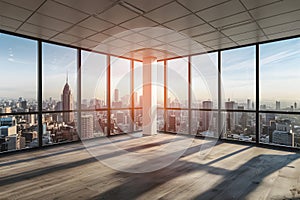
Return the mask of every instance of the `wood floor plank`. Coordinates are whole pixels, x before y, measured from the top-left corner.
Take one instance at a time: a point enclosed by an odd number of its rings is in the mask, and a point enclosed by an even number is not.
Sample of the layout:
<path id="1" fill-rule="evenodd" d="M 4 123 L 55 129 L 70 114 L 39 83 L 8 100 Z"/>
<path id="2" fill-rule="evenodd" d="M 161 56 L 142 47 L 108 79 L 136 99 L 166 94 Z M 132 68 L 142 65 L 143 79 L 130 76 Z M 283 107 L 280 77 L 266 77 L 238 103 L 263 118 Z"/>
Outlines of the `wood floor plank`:
<path id="1" fill-rule="evenodd" d="M 159 134 L 154 136 L 135 138 L 124 135 L 111 138 L 107 140 L 101 139 L 88 142 L 59 146 L 52 148 L 4 156 L 0 158 L 0 199 L 117 199 L 258 199 L 277 199 L 300 198 L 300 154 L 251 146 L 219 142 L 210 149 L 208 145 L 213 141 L 197 139 L 191 140 L 188 148 L 183 150 L 186 139 L 166 134 Z M 136 173 L 115 170 L 119 167 L 125 167 L 124 169 L 139 169 L 151 170 L 146 173 Z M 136 159 L 128 160 L 128 155 L 135 155 Z M 112 152 L 111 147 L 112 143 L 118 150 Z M 159 165 L 169 161 L 168 165 L 161 168 Z M 146 158 L 139 160 L 138 156 Z M 178 155 L 178 159 L 171 160 Z M 151 171 L 156 166 L 157 170 Z M 98 156 L 96 159 L 93 154 Z"/>

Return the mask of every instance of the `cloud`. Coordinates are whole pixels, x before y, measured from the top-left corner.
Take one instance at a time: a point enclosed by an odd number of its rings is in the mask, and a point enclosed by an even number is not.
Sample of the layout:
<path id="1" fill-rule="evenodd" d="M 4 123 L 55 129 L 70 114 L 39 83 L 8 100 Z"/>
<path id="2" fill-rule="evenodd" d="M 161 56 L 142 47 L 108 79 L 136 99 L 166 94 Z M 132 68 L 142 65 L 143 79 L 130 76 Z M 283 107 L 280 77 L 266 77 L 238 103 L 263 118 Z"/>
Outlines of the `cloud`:
<path id="1" fill-rule="evenodd" d="M 298 51 L 287 50 L 287 51 L 280 52 L 266 57 L 260 60 L 260 64 L 263 65 L 271 64 L 272 62 L 272 64 L 283 61 L 285 59 L 298 54 L 300 53 L 299 49 Z"/>

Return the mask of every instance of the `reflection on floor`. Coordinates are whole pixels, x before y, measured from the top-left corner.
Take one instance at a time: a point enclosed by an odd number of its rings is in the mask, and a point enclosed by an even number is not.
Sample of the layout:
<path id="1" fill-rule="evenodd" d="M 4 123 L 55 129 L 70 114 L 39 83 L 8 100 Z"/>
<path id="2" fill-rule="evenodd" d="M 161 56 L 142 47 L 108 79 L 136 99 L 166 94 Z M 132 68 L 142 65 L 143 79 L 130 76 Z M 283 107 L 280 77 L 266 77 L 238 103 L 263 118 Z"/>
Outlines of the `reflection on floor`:
<path id="1" fill-rule="evenodd" d="M 125 135 L 102 139 L 87 141 L 81 144 L 64 145 L 52 148 L 6 156 L 0 158 L 0 199 L 161 199 L 291 199 L 300 199 L 300 158 L 298 154 L 237 144 L 223 143 L 211 140 L 194 139 L 189 137 L 164 134 L 159 134 L 154 136 L 141 137 L 137 135 Z"/>

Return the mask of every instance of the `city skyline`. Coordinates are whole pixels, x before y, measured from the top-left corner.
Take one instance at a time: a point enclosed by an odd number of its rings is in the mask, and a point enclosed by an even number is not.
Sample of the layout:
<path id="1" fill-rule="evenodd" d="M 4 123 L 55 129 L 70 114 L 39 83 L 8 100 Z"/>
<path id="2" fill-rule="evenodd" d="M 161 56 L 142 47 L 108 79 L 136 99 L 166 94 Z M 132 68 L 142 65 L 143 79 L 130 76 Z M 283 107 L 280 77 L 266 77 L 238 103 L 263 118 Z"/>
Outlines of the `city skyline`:
<path id="1" fill-rule="evenodd" d="M 300 59 L 298 55 L 300 47 L 300 39 L 291 39 L 289 40 L 260 45 L 260 82 L 261 104 L 265 101 L 274 101 L 276 100 L 293 102 L 300 98 L 295 92 L 298 84 L 297 73 L 297 64 Z M 37 70 L 36 55 L 37 41 L 1 34 L 2 45 L 0 49 L 1 67 L 5 69 L 6 74 L 1 81 L 0 88 L 1 98 L 17 98 L 21 96 L 27 99 L 36 99 L 37 93 Z M 255 76 L 254 78 L 255 67 L 253 58 L 255 54 L 245 51 L 255 47 L 251 46 L 243 48 L 230 50 L 221 52 L 226 56 L 233 52 L 236 56 L 229 56 L 222 65 L 223 86 L 225 93 L 225 99 L 255 99 Z M 43 43 L 43 99 L 59 99 L 59 94 L 62 92 L 59 86 L 62 85 L 65 79 L 65 73 L 69 72 L 70 87 L 73 88 L 73 93 L 76 97 L 77 84 L 76 77 L 76 50 L 51 44 Z M 112 67 L 111 88 L 119 87 L 122 95 L 129 94 L 130 82 L 128 79 L 130 72 L 130 60 L 120 59 L 112 57 Z M 81 84 L 90 89 L 82 89 L 82 99 L 89 98 L 100 98 L 105 99 L 106 87 L 100 87 L 106 84 L 106 77 L 102 77 L 103 81 L 95 84 L 96 81 L 102 73 L 101 67 L 97 71 L 97 66 L 104 66 L 102 69 L 106 68 L 106 56 L 99 55 L 99 65 L 94 67 L 89 67 L 90 74 L 99 71 L 96 77 L 95 75 L 92 82 L 85 77 L 86 85 L 83 80 Z M 169 61 L 173 63 L 169 68 L 180 69 L 176 72 L 182 77 L 181 80 L 186 80 L 186 69 L 181 67 L 187 62 L 183 59 L 180 61 Z M 177 91 L 179 99 L 185 101 L 186 91 L 180 84 L 168 87 Z M 195 96 L 201 96 L 197 91 L 203 91 L 203 88 L 198 90 L 192 90 Z M 174 80 L 179 76 L 174 74 L 170 78 Z M 286 69 L 283 74 L 281 71 L 283 65 Z M 201 62 L 195 65 L 201 67 Z M 204 96 L 211 95 L 207 92 Z M 212 63 L 216 63 L 212 57 Z M 7 78 L 9 77 L 15 77 L 15 79 Z M 277 94 L 275 99 L 273 94 Z M 141 93 L 140 88 L 137 92 Z M 212 99 L 203 97 L 203 99 Z"/>

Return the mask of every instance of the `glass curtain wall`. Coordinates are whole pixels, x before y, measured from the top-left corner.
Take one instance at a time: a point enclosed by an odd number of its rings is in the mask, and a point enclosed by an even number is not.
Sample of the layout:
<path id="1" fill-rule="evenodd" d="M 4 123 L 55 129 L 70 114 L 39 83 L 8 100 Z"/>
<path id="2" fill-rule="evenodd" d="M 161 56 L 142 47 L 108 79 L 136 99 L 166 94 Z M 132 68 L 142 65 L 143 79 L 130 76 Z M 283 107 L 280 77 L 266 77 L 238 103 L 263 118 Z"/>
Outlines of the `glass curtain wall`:
<path id="1" fill-rule="evenodd" d="M 1 151 L 15 150 L 35 147 L 57 143 L 73 141 L 142 130 L 142 62 L 77 49 L 73 48 L 5 34 L 0 34 L 0 67 L 3 73 L 0 83 L 0 139 Z M 163 131 L 217 137 L 221 131 L 223 139 L 228 139 L 294 147 L 300 147 L 300 119 L 298 89 L 299 84 L 300 38 L 296 38 L 219 51 L 203 55 L 197 55 L 180 58 L 159 61 L 157 66 L 158 76 L 157 84 L 158 108 L 158 130 Z M 77 60 L 80 51 L 81 60 Z"/>

